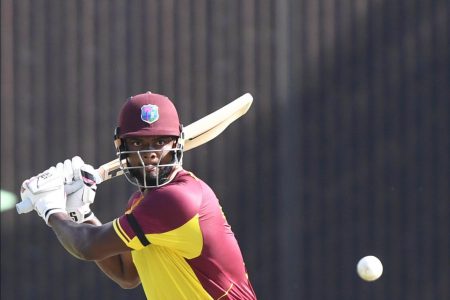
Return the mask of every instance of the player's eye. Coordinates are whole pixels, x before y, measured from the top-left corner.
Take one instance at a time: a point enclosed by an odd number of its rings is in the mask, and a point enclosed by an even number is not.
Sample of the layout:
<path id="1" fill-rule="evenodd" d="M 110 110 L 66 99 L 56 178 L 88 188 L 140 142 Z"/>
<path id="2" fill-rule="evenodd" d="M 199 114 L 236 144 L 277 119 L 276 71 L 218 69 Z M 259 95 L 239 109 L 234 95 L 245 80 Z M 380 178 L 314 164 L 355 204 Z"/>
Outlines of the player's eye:
<path id="1" fill-rule="evenodd" d="M 130 140 L 128 144 L 134 148 L 138 148 L 142 147 L 143 144 L 142 141 L 136 140 Z"/>
<path id="2" fill-rule="evenodd" d="M 163 138 L 159 138 L 161 139 L 156 140 L 155 144 L 158 146 L 163 146 L 168 142 L 166 142 L 167 140 Z"/>
<path id="3" fill-rule="evenodd" d="M 160 147 L 164 146 L 168 144 L 172 141 L 172 138 L 168 137 L 164 137 L 166 138 L 161 138 L 157 139 L 155 145 L 156 143 L 156 146 Z"/>

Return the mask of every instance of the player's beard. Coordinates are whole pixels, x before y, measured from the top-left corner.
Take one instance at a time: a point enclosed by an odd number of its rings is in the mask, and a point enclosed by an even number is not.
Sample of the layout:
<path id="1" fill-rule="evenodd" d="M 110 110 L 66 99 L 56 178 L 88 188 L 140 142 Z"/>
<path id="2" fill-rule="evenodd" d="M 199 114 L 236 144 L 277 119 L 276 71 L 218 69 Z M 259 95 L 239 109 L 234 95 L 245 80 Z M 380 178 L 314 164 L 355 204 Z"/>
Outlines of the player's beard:
<path id="1" fill-rule="evenodd" d="M 130 169 L 129 171 L 132 177 L 133 176 L 138 181 L 141 186 L 156 187 L 154 186 L 160 185 L 164 183 L 168 180 L 173 168 L 172 166 L 168 166 L 164 167 L 157 167 L 156 174 L 151 174 L 147 171 L 145 178 L 144 176 L 145 168 L 134 169 Z"/>

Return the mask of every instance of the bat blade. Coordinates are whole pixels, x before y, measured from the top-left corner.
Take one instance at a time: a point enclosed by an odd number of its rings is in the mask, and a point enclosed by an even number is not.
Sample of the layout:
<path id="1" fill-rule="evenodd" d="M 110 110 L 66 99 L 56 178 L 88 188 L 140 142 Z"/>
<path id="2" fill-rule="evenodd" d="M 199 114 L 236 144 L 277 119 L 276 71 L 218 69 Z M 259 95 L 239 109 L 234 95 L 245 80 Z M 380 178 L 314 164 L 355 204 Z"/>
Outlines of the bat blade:
<path id="1" fill-rule="evenodd" d="M 227 128 L 232 123 L 242 116 L 247 113 L 253 101 L 253 97 L 250 93 L 246 93 L 223 107 L 192 123 L 184 128 L 185 140 L 184 151 L 188 151 L 201 145 L 206 143 L 215 138 Z M 115 159 L 99 167 L 97 171 L 104 182 L 105 181 L 124 174 L 120 167 L 119 159 Z"/>
<path id="2" fill-rule="evenodd" d="M 120 167 L 120 162 L 118 158 L 114 160 L 100 166 L 97 170 L 98 173 L 102 179 L 102 182 L 108 180 L 117 176 L 123 175 L 123 171 Z"/>
<path id="3" fill-rule="evenodd" d="M 247 93 L 212 113 L 200 119 L 184 128 L 185 136 L 185 151 L 195 148 L 215 138 L 228 127 L 228 126 L 248 111 L 253 101 L 251 94 Z"/>

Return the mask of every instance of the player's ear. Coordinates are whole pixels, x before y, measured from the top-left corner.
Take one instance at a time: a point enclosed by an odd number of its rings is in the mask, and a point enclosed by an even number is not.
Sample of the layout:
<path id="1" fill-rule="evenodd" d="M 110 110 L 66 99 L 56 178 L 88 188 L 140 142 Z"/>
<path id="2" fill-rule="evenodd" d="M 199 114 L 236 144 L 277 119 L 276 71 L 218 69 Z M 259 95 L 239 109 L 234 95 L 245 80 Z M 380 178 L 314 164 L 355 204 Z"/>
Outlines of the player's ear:
<path id="1" fill-rule="evenodd" d="M 116 127 L 114 131 L 114 143 L 116 151 L 117 152 L 119 152 L 122 145 L 122 142 L 119 136 L 120 132 L 120 127 Z"/>
<path id="2" fill-rule="evenodd" d="M 124 140 L 120 138 L 120 127 L 116 127 L 114 131 L 114 143 L 116 150 L 117 154 L 118 153 L 125 151 L 126 151 L 126 144 Z M 121 154 L 119 159 L 123 159 L 127 156 L 125 154 Z"/>

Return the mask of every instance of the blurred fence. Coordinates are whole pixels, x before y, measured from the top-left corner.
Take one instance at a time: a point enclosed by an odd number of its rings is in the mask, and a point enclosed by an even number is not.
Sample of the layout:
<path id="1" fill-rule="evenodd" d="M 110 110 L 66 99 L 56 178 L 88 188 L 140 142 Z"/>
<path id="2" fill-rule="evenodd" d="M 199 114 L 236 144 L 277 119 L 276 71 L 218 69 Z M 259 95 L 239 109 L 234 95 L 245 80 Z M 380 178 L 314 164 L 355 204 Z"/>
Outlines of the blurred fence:
<path id="1" fill-rule="evenodd" d="M 115 158 L 112 137 L 119 108 L 127 97 L 149 90 L 168 95 L 176 103 L 183 123 L 188 124 L 246 92 L 251 92 L 256 99 L 250 112 L 217 139 L 185 155 L 185 167 L 196 173 L 214 188 L 241 245 L 252 282 L 260 299 L 450 299 L 449 244 L 450 120 L 449 4 L 447 0 L 307 1 L 282 0 L 240 1 L 103 1 L 1 0 L 1 188 L 16 192 L 23 180 L 59 161 L 78 154 L 95 166 Z M 103 275 L 92 263 L 78 261 L 65 252 L 49 229 L 33 214 L 19 216 L 12 209 L 1 214 L 1 299 L 144 299 L 142 289 L 122 290 Z M 108 221 L 119 215 L 132 188 L 121 178 L 101 185 L 93 208 L 101 220 Z M 358 278 L 354 270 L 358 259 L 369 254 L 378 256 L 384 263 L 385 273 L 379 281 L 369 284 Z"/>

